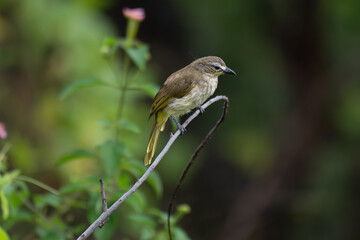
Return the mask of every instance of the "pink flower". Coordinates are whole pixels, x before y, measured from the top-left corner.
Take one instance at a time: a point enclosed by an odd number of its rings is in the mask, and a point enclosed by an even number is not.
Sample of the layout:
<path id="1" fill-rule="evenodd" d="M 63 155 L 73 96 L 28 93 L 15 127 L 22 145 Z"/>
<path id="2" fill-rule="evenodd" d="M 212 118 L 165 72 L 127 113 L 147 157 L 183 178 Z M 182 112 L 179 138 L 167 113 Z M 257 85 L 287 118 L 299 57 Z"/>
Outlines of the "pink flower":
<path id="1" fill-rule="evenodd" d="M 1 122 L 0 123 L 0 138 L 5 139 L 7 138 L 7 132 L 6 132 L 4 124 Z"/>
<path id="2" fill-rule="evenodd" d="M 143 8 L 136 8 L 132 9 L 128 8 L 123 8 L 123 14 L 125 18 L 132 19 L 140 22 L 144 20 L 145 16 L 145 12 Z"/>

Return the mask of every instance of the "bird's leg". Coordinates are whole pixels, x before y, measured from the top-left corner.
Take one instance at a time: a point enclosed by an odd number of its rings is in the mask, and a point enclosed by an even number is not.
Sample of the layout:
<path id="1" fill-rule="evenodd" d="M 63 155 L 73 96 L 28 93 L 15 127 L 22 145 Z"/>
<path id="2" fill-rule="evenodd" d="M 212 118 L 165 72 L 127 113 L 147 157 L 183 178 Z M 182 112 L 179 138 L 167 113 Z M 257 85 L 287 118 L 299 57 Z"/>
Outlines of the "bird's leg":
<path id="1" fill-rule="evenodd" d="M 205 110 L 200 104 L 198 107 L 195 108 L 197 109 L 201 112 L 199 113 L 202 114 L 206 111 Z"/>
<path id="2" fill-rule="evenodd" d="M 182 133 L 183 135 L 186 130 L 185 127 L 182 126 L 176 119 L 173 115 L 170 115 L 170 116 L 177 126 L 179 131 L 180 131 L 181 135 Z"/>

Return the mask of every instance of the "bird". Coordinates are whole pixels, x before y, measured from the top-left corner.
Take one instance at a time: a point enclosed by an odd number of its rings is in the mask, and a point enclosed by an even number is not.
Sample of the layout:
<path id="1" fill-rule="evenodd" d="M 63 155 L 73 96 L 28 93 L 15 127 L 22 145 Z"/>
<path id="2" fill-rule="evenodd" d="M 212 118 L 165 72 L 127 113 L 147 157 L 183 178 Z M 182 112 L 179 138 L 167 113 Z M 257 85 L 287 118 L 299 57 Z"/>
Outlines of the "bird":
<path id="1" fill-rule="evenodd" d="M 144 160 L 145 166 L 150 165 L 156 149 L 156 147 L 160 132 L 164 130 L 165 124 L 170 116 L 182 134 L 184 133 L 185 129 L 175 118 L 191 111 L 193 108 L 198 108 L 202 114 L 204 110 L 201 106 L 216 90 L 218 83 L 218 77 L 225 73 L 233 75 L 237 75 L 234 71 L 226 66 L 225 62 L 220 57 L 212 56 L 206 56 L 195 60 L 183 68 L 171 74 L 165 81 L 153 100 L 150 111 L 149 120 L 154 114 L 155 118 L 155 121 L 152 128 Z"/>

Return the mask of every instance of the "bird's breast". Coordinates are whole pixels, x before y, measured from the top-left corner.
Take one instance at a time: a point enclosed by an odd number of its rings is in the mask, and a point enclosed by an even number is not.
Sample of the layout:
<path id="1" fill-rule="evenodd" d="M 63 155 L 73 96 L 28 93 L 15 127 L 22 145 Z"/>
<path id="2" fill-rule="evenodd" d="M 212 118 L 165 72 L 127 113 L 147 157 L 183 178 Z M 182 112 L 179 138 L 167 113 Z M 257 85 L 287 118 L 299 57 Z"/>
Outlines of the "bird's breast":
<path id="1" fill-rule="evenodd" d="M 204 103 L 215 91 L 217 87 L 218 81 L 218 77 L 211 77 L 205 76 L 195 84 L 188 94 L 180 98 L 175 98 L 169 102 L 168 106 L 163 109 L 169 115 L 182 115 L 188 112 Z"/>

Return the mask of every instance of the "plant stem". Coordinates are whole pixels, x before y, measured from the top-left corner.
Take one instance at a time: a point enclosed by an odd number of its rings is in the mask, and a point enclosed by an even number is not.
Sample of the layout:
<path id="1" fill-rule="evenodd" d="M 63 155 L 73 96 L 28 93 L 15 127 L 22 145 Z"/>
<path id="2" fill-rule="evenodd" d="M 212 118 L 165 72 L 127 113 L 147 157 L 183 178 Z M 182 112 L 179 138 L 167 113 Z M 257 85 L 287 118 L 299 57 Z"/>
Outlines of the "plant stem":
<path id="1" fill-rule="evenodd" d="M 44 189 L 53 194 L 58 195 L 59 195 L 59 192 L 53 188 L 37 180 L 26 176 L 20 176 L 22 175 L 18 176 L 17 175 L 16 180 L 18 180 L 28 182 L 37 186 Z"/>
<path id="2" fill-rule="evenodd" d="M 122 118 L 123 111 L 124 107 L 126 93 L 128 85 L 128 79 L 129 81 L 128 73 L 130 64 L 130 60 L 128 56 L 125 53 L 124 60 L 123 66 L 124 64 L 123 73 L 123 77 L 122 84 L 120 84 L 120 97 L 117 114 L 116 117 L 116 124 L 115 122 L 116 126 Z M 115 129 L 115 139 L 119 138 L 118 137 L 119 131 L 117 127 Z"/>

